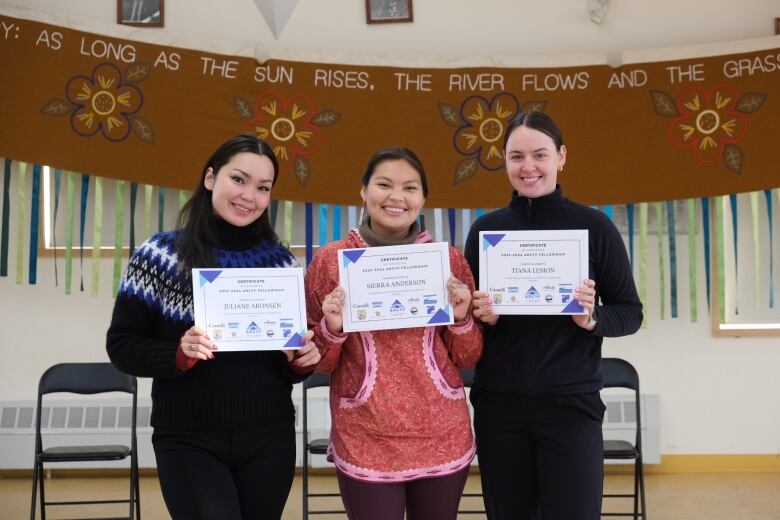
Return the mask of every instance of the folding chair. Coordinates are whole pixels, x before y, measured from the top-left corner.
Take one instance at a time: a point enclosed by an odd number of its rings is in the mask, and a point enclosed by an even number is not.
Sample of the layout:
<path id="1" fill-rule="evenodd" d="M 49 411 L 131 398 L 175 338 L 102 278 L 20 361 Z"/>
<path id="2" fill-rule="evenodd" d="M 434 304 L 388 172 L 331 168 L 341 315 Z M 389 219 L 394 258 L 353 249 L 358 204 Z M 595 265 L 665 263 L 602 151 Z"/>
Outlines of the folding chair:
<path id="1" fill-rule="evenodd" d="M 475 368 L 461 369 L 461 374 L 465 388 L 471 388 L 474 382 Z M 484 509 L 475 509 L 459 510 L 458 515 L 469 515 L 473 514 L 478 515 L 485 515 L 486 513 Z M 483 493 L 467 493 L 463 492 L 462 498 L 476 498 L 483 499 Z"/>
<path id="2" fill-rule="evenodd" d="M 619 440 L 604 440 L 604 460 L 634 460 L 634 492 L 630 494 L 602 494 L 606 498 L 633 498 L 633 512 L 617 513 L 608 513 L 602 512 L 602 516 L 626 516 L 646 520 L 645 493 L 642 450 L 641 443 L 641 419 L 639 377 L 634 367 L 627 361 L 617 358 L 603 358 L 601 366 L 604 388 L 624 388 L 634 390 L 636 417 L 636 433 L 634 442 Z"/>
<path id="3" fill-rule="evenodd" d="M 36 509 L 37 487 L 40 486 L 41 519 L 46 520 L 46 506 L 125 503 L 129 505 L 128 516 L 123 518 L 141 520 L 136 430 L 137 386 L 135 377 L 121 373 L 111 363 L 61 363 L 53 366 L 46 370 L 39 380 L 36 417 L 35 450 L 30 519 L 35 520 Z M 107 392 L 124 392 L 132 395 L 132 422 L 130 428 L 130 445 L 60 446 L 43 448 L 41 429 L 41 420 L 44 395 L 58 392 L 65 392 L 79 394 L 95 394 Z M 122 460 L 130 456 L 130 482 L 129 499 L 65 501 L 46 501 L 44 489 L 44 463 L 111 461 Z"/>
<path id="4" fill-rule="evenodd" d="M 310 509 L 310 498 L 341 497 L 339 492 L 309 492 L 309 472 L 310 455 L 326 455 L 329 442 L 328 438 L 309 439 L 308 420 L 308 390 L 319 387 L 329 387 L 330 382 L 329 375 L 316 372 L 303 381 L 302 409 L 303 449 L 302 478 L 302 519 L 308 520 L 309 515 L 331 515 L 342 514 L 346 519 L 346 512 L 342 509 Z"/>

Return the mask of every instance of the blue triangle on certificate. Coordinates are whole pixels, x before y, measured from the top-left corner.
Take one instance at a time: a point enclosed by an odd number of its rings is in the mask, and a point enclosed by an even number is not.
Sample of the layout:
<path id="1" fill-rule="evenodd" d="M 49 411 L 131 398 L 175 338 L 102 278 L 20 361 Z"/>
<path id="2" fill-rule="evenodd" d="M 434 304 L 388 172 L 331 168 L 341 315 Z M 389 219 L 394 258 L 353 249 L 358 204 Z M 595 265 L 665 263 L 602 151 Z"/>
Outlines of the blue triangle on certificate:
<path id="1" fill-rule="evenodd" d="M 221 270 L 211 270 L 207 271 L 199 271 L 200 277 L 200 287 L 202 287 L 208 283 L 212 283 L 221 273 Z"/>
<path id="2" fill-rule="evenodd" d="M 577 313 L 582 312 L 583 308 L 576 300 L 572 299 L 569 303 L 569 304 L 560 311 L 563 313 Z"/>
<path id="3" fill-rule="evenodd" d="M 296 332 L 294 335 L 292 335 L 284 346 L 284 348 L 300 348 L 302 345 L 303 336 L 299 333 Z"/>
<path id="4" fill-rule="evenodd" d="M 350 250 L 346 250 L 343 252 L 344 258 L 344 268 L 350 263 L 356 263 L 359 258 L 365 253 L 365 249 L 352 249 Z"/>
<path id="5" fill-rule="evenodd" d="M 449 314 L 443 309 L 439 309 L 431 318 L 428 323 L 429 324 L 445 323 L 449 323 L 450 319 Z"/>
<path id="6" fill-rule="evenodd" d="M 488 249 L 488 247 L 495 247 L 507 234 L 483 234 L 483 251 Z"/>

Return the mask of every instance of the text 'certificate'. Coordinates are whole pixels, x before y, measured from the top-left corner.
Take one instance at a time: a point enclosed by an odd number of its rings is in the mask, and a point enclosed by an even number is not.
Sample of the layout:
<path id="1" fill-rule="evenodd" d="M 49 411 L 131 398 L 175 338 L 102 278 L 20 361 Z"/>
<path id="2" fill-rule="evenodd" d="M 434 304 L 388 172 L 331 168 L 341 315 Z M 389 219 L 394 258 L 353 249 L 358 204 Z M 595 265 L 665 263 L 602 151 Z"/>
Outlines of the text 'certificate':
<path id="1" fill-rule="evenodd" d="M 195 324 L 205 330 L 220 352 L 229 351 L 294 349 L 300 348 L 302 339 L 306 331 L 306 317 L 303 274 L 302 268 L 230 268 L 226 269 L 192 269 L 194 317 Z"/>
<path id="2" fill-rule="evenodd" d="M 406 328 L 453 324 L 453 311 L 447 300 L 446 283 L 450 276 L 449 251 L 446 243 L 427 243 L 401 246 L 373 247 L 362 249 L 338 250 L 340 283 L 347 295 L 343 313 L 343 329 L 347 332 Z"/>
<path id="3" fill-rule="evenodd" d="M 574 289 L 582 286 L 588 275 L 588 230 L 547 230 L 543 231 L 480 231 L 479 289 L 491 293 L 493 311 L 498 315 L 507 314 L 583 314 L 587 312 L 574 300 Z"/>

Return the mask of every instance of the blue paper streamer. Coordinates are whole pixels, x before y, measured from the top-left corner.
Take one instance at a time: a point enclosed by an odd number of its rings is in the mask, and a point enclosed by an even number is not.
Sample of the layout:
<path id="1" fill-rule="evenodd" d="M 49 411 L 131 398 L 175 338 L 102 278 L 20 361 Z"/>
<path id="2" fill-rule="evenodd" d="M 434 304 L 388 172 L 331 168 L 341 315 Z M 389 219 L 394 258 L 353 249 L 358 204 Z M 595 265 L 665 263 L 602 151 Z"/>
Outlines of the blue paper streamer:
<path id="1" fill-rule="evenodd" d="M 448 208 L 448 220 L 449 230 L 450 244 L 455 247 L 456 241 L 456 210 L 453 208 Z"/>
<path id="2" fill-rule="evenodd" d="M 80 278 L 80 291 L 84 292 L 83 267 L 84 245 L 84 240 L 86 216 L 86 212 L 89 190 L 90 179 L 88 175 L 82 174 L 81 194 L 80 211 L 80 271 L 81 269 Z"/>
<path id="3" fill-rule="evenodd" d="M 30 205 L 31 216 L 30 221 L 30 233 L 28 273 L 28 283 L 34 286 L 37 282 L 38 234 L 39 227 L 40 205 L 41 171 L 41 166 L 37 164 L 33 165 L 32 186 L 32 191 Z"/>
<path id="4" fill-rule="evenodd" d="M 166 196 L 166 188 L 159 187 L 158 192 L 158 231 L 161 232 L 164 230 L 165 200 Z"/>
<path id="5" fill-rule="evenodd" d="M 54 172 L 55 181 L 54 196 L 54 207 L 52 229 L 52 240 L 54 260 L 55 286 L 58 286 L 58 277 L 57 254 L 57 242 L 56 238 L 57 220 L 61 187 L 62 169 L 56 168 Z"/>
<path id="6" fill-rule="evenodd" d="M 276 226 L 278 211 L 278 200 L 271 200 L 270 205 L 270 225 L 272 230 L 276 230 Z"/>
<path id="7" fill-rule="evenodd" d="M 479 218 L 481 216 L 485 214 L 485 209 L 481 208 L 477 208 L 475 211 L 475 218 Z"/>
<path id="8" fill-rule="evenodd" d="M 130 203 L 129 226 L 129 251 L 128 256 L 132 258 L 135 248 L 135 213 L 138 189 L 138 185 L 136 182 L 132 182 L 130 186 Z"/>
<path id="9" fill-rule="evenodd" d="M 328 226 L 328 204 L 319 204 L 319 220 L 318 224 L 319 240 L 319 246 L 321 247 L 327 244 Z"/>
<path id="10" fill-rule="evenodd" d="M 10 208 L 10 187 L 11 167 L 12 161 L 6 158 L 4 166 L 3 195 L 2 222 L 2 229 L 0 232 L 0 277 L 8 277 L 9 232 Z"/>
<path id="11" fill-rule="evenodd" d="M 678 316 L 677 271 L 676 246 L 676 227 L 675 220 L 674 201 L 666 201 L 667 217 L 667 222 L 669 246 L 670 265 L 671 317 L 676 319 Z"/>
<path id="12" fill-rule="evenodd" d="M 634 218 L 634 204 L 627 204 L 626 207 L 628 230 L 629 251 L 630 263 L 633 270 L 634 262 L 634 225 L 635 227 Z"/>
<path id="13" fill-rule="evenodd" d="M 333 205 L 332 231 L 332 240 L 336 241 L 341 238 L 342 216 L 342 205 Z"/>
<path id="14" fill-rule="evenodd" d="M 308 266 L 312 259 L 313 255 L 313 204 L 308 201 L 305 205 L 305 245 L 306 265 Z"/>
<path id="15" fill-rule="evenodd" d="M 711 276 L 710 253 L 710 227 L 709 204 L 709 198 L 701 197 L 702 211 L 703 232 L 704 246 L 705 278 L 706 282 L 706 292 L 708 309 L 710 309 L 711 295 Z"/>
<path id="16" fill-rule="evenodd" d="M 774 249 L 773 242 L 773 213 L 772 190 L 764 190 L 766 200 L 769 232 L 769 307 L 774 308 L 774 293 L 773 270 L 773 253 Z"/>
<path id="17" fill-rule="evenodd" d="M 603 212 L 607 215 L 609 219 L 614 221 L 614 210 L 612 205 L 607 205 L 603 206 Z"/>

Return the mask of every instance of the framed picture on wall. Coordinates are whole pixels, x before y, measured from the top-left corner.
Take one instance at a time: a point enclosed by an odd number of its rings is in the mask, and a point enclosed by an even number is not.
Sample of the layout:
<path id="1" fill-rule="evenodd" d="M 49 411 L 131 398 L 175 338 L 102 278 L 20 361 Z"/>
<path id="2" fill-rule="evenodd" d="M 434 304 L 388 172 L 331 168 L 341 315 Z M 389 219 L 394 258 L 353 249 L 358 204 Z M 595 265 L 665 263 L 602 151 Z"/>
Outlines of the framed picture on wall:
<path id="1" fill-rule="evenodd" d="M 385 23 L 412 22 L 413 18 L 412 0 L 365 0 L 366 6 L 366 20 L 368 24 Z"/>
<path id="2" fill-rule="evenodd" d="M 164 23 L 164 0 L 117 0 L 117 23 L 126 25 L 144 27 L 163 27 Z"/>
<path id="3" fill-rule="evenodd" d="M 774 29 L 775 35 L 780 35 L 780 18 L 775 18 L 774 21 Z"/>

